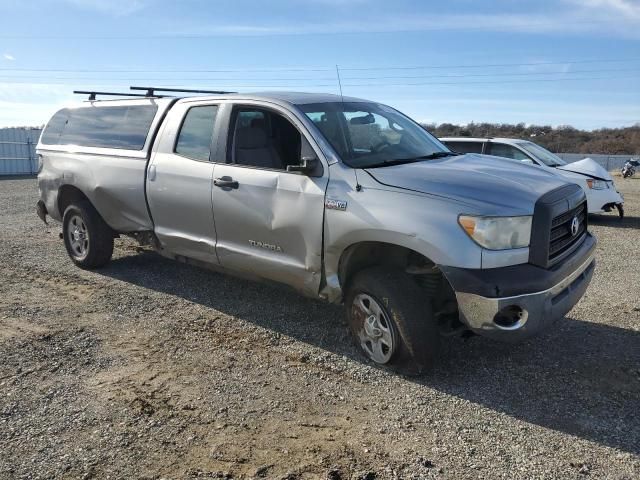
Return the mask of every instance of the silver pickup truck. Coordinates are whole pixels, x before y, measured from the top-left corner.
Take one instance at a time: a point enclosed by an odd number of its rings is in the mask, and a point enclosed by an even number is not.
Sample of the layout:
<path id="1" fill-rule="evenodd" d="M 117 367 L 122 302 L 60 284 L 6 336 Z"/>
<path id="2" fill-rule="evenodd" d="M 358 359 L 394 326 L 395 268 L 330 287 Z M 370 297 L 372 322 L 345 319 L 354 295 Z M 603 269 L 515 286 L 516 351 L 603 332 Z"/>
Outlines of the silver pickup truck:
<path id="1" fill-rule="evenodd" d="M 154 97 L 126 100 L 91 100 L 55 113 L 44 130 L 37 149 L 40 162 L 38 215 L 61 221 L 64 243 L 71 260 L 84 269 L 103 267 L 112 257 L 114 238 L 127 234 L 172 259 L 250 277 L 287 284 L 305 295 L 345 305 L 349 327 L 365 355 L 374 362 L 403 371 L 421 371 L 437 358 L 442 337 L 467 331 L 505 341 L 520 341 L 548 328 L 565 315 L 583 295 L 593 275 L 595 240 L 588 230 L 585 196 L 581 188 L 539 168 L 475 154 L 456 155 L 404 114 L 379 103 L 331 94 L 276 93 L 178 97 Z"/>

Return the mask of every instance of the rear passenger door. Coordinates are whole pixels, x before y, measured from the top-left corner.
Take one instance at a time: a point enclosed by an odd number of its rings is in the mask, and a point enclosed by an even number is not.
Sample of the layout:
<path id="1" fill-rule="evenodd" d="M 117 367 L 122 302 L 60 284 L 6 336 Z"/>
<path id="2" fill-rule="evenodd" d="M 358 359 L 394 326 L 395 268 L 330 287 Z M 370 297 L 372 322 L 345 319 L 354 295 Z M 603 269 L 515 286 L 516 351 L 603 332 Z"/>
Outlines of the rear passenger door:
<path id="1" fill-rule="evenodd" d="M 215 251 L 216 235 L 213 214 L 212 197 L 212 180 L 216 148 L 216 142 L 214 133 L 218 119 L 219 105 L 202 102 L 188 102 L 176 105 L 171 111 L 159 136 L 159 143 L 148 168 L 147 177 L 147 196 L 156 235 L 164 248 L 175 254 L 211 263 L 218 263 Z"/>
<path id="2" fill-rule="evenodd" d="M 221 266 L 290 285 L 304 293 L 312 295 L 318 293 L 321 278 L 324 198 L 328 180 L 328 170 L 316 146 L 311 146 L 312 139 L 301 122 L 291 113 L 276 106 L 266 107 L 260 104 L 227 105 L 226 111 L 225 124 L 228 128 L 227 142 L 227 164 L 217 163 L 214 170 L 213 200 L 217 240 L 216 249 Z M 311 174 L 287 171 L 287 165 L 300 165 L 302 157 L 314 157 L 318 159 L 318 168 Z"/>

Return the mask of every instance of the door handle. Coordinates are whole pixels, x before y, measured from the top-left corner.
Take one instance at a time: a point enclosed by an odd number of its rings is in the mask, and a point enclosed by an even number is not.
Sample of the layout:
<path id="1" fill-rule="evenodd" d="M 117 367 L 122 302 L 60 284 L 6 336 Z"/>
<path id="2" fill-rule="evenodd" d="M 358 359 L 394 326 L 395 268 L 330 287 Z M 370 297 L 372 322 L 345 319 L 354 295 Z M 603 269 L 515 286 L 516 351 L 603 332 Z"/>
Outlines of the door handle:
<path id="1" fill-rule="evenodd" d="M 149 181 L 155 181 L 156 177 L 156 169 L 155 165 L 151 165 L 149 168 L 148 173 L 148 177 Z"/>
<path id="2" fill-rule="evenodd" d="M 223 177 L 214 179 L 214 185 L 218 187 L 223 188 L 238 189 L 239 185 L 238 181 L 233 180 L 231 177 L 225 176 Z"/>

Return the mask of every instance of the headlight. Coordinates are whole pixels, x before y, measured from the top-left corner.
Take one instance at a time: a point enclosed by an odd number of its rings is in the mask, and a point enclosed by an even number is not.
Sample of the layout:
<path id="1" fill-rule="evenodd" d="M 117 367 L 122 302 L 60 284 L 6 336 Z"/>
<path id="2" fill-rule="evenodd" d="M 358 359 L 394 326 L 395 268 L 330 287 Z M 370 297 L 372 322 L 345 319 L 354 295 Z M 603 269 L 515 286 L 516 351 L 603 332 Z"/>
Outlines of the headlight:
<path id="1" fill-rule="evenodd" d="M 468 235 L 477 243 L 483 247 L 492 250 L 500 250 L 527 247 L 530 243 L 532 220 L 532 216 L 500 217 L 487 217 L 463 216 L 458 217 L 458 222 Z"/>
<path id="2" fill-rule="evenodd" d="M 594 179 L 587 179 L 587 184 L 590 189 L 600 190 L 607 189 L 608 187 L 607 182 L 602 180 Z"/>

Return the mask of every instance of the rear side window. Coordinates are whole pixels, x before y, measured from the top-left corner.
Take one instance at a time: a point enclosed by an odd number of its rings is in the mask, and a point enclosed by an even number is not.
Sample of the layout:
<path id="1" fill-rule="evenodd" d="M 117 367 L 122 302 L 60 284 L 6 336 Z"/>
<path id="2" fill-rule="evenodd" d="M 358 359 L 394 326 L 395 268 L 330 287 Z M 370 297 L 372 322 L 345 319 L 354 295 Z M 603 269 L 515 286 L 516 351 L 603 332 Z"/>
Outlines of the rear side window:
<path id="1" fill-rule="evenodd" d="M 446 141 L 445 144 L 453 151 L 459 153 L 474 153 L 481 154 L 482 150 L 483 142 L 478 142 L 468 141 L 464 142 Z"/>
<path id="2" fill-rule="evenodd" d="M 42 143 L 49 145 L 75 145 L 89 147 L 114 148 L 118 149 L 139 150 L 143 148 L 152 123 L 157 111 L 157 105 L 132 105 L 130 106 L 105 106 L 70 109 L 64 109 L 58 112 L 53 116 L 42 135 Z"/>
<path id="3" fill-rule="evenodd" d="M 192 159 L 206 161 L 210 161 L 211 146 L 214 126 L 218 108 L 217 106 L 197 106 L 189 109 L 185 117 L 176 142 L 175 153 Z"/>

